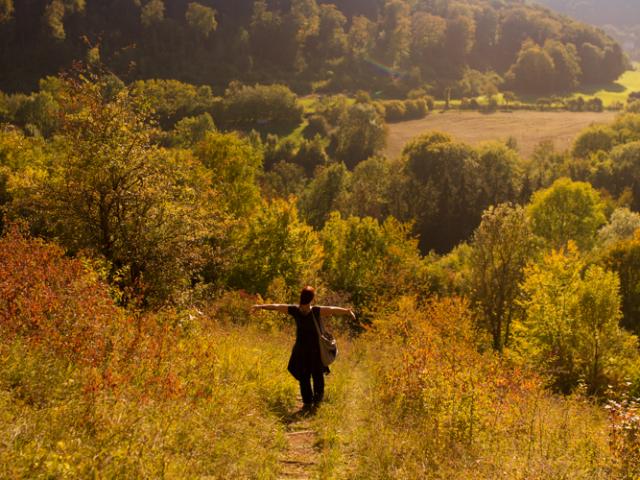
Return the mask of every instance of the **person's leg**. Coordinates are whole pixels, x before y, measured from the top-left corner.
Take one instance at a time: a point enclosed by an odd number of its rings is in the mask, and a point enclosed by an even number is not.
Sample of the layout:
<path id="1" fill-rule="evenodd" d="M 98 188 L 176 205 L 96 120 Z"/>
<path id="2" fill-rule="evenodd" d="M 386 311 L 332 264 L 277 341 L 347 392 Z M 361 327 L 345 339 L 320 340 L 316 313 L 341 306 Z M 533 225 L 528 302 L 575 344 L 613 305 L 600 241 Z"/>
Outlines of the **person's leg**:
<path id="1" fill-rule="evenodd" d="M 299 381 L 300 385 L 300 389 L 302 400 L 305 405 L 310 405 L 313 401 L 313 394 L 311 384 L 311 374 L 304 374 Z"/>
<path id="2" fill-rule="evenodd" d="M 314 390 L 313 399 L 313 403 L 318 403 L 322 401 L 324 396 L 324 373 L 321 371 L 313 372 L 313 392 Z"/>

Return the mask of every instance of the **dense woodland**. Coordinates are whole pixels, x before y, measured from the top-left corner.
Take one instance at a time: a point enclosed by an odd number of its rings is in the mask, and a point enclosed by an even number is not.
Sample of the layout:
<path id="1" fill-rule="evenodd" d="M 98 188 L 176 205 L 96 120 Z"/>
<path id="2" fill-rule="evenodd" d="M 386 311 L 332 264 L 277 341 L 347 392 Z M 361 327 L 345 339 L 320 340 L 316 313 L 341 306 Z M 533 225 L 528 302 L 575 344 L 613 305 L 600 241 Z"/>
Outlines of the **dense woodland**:
<path id="1" fill-rule="evenodd" d="M 621 44 L 625 50 L 635 60 L 640 59 L 640 31 L 638 27 L 640 20 L 640 9 L 637 3 L 632 0 L 618 0 L 614 1 L 598 0 L 542 0 L 538 2 L 566 15 L 601 27 Z"/>
<path id="2" fill-rule="evenodd" d="M 566 92 L 579 85 L 608 82 L 617 78 L 628 65 L 620 47 L 600 30 L 544 9 L 517 1 L 468 0 L 464 1 L 410 0 L 327 2 L 312 0 L 207 1 L 119 0 L 108 1 L 60 0 L 1 1 L 0 6 L 0 89 L 9 92 L 34 90 L 39 79 L 56 73 L 78 58 L 99 58 L 125 81 L 152 78 L 176 79 L 222 90 L 233 80 L 249 83 L 285 83 L 299 93 L 314 91 L 354 91 L 362 89 L 400 98 L 413 89 L 425 88 L 442 97 L 462 80 L 494 75 L 493 87 L 532 93 Z"/>
<path id="3" fill-rule="evenodd" d="M 584 129 L 568 151 L 557 151 L 551 142 L 541 143 L 530 158 L 523 158 L 513 138 L 470 146 L 443 132 L 426 132 L 407 144 L 398 159 L 383 156 L 388 122 L 437 114 L 430 88 L 476 88 L 505 73 L 504 82 L 517 81 L 527 58 L 574 58 L 581 82 L 588 71 L 580 52 L 591 51 L 599 61 L 625 62 L 618 47 L 596 30 L 538 8 L 506 2 L 371 2 L 341 2 L 336 8 L 307 3 L 222 2 L 207 4 L 151 1 L 140 5 L 124 0 L 98 15 L 97 2 L 3 2 L 1 31 L 18 43 L 1 43 L 3 60 L 17 54 L 14 45 L 23 45 L 25 59 L 42 54 L 43 62 L 2 62 L 4 92 L 0 100 L 0 478 L 281 478 L 298 387 L 285 369 L 294 335 L 290 319 L 272 312 L 250 313 L 254 302 L 294 303 L 303 284 L 316 285 L 320 303 L 353 307 L 357 320 L 333 319 L 331 326 L 340 343 L 340 354 L 328 379 L 327 398 L 309 422 L 321 460 L 305 473 L 323 478 L 636 479 L 640 472 L 640 120 L 638 94 L 633 94 L 615 122 Z M 441 56 L 441 65 L 415 61 L 416 47 L 425 37 L 412 27 L 439 24 L 447 45 L 460 25 L 473 26 L 475 39 L 486 16 L 498 42 L 480 55 L 474 39 L 462 57 Z M 407 83 L 413 75 L 381 74 L 362 90 L 369 58 L 400 50 L 409 56 L 384 60 L 397 72 L 415 65 L 419 83 Z M 540 27 L 550 37 L 523 36 L 500 69 L 500 38 L 524 29 L 516 20 Z M 301 98 L 318 81 L 324 89 L 358 89 L 353 95 L 330 93 Z M 292 45 L 291 65 L 258 62 Z M 254 40 L 273 21 L 284 43 Z M 99 43 L 75 43 L 80 34 L 102 32 Z M 394 100 L 377 98 L 377 88 L 408 94 Z M 78 56 L 89 56 L 56 75 L 44 75 Z M 584 35 L 591 40 L 569 44 L 563 35 Z M 353 54 L 354 31 L 366 49 Z M 397 46 L 408 30 L 411 47 Z M 301 34 L 299 19 L 313 20 Z"/>

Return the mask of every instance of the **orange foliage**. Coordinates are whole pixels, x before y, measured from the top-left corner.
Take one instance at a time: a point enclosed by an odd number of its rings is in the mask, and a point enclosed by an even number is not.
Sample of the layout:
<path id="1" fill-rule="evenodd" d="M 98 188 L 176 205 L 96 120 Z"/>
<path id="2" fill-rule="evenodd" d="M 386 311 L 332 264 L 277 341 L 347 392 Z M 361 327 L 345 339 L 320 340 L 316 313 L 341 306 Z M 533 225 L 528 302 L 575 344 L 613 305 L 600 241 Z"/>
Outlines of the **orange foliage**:
<path id="1" fill-rule="evenodd" d="M 158 314 L 132 315 L 116 305 L 111 297 L 108 285 L 99 279 L 98 275 L 78 259 L 67 258 L 58 246 L 25 236 L 19 227 L 14 224 L 0 240 L 0 338 L 8 344 L 19 336 L 33 348 L 51 352 L 56 357 L 65 359 L 88 369 L 84 377 L 83 393 L 90 395 L 104 389 L 136 388 L 141 397 L 176 397 L 185 393 L 174 367 L 174 363 L 180 326 L 170 314 L 165 317 Z"/>
<path id="2" fill-rule="evenodd" d="M 383 368 L 381 385 L 384 402 L 395 405 L 410 419 L 418 412 L 426 415 L 430 420 L 434 436 L 446 432 L 445 437 L 454 442 L 473 443 L 475 432 L 486 428 L 526 396 L 542 391 L 542 384 L 535 376 L 516 367 L 492 352 L 489 347 L 483 353 L 484 339 L 479 338 L 466 302 L 454 297 L 440 300 L 432 300 L 422 307 L 416 307 L 414 300 L 401 302 L 399 310 L 387 319 L 382 337 L 391 338 L 392 331 L 402 339 L 402 344 L 396 347 L 398 358 L 391 359 Z"/>
<path id="3" fill-rule="evenodd" d="M 109 341 L 114 323 L 123 321 L 123 313 L 114 305 L 107 286 L 79 260 L 65 258 L 61 248 L 36 239 L 27 238 L 15 224 L 0 240 L 0 327 L 4 336 L 21 335 L 36 344 L 44 343 L 49 348 L 71 360 L 79 360 L 94 365 L 101 363 L 112 347 Z"/>

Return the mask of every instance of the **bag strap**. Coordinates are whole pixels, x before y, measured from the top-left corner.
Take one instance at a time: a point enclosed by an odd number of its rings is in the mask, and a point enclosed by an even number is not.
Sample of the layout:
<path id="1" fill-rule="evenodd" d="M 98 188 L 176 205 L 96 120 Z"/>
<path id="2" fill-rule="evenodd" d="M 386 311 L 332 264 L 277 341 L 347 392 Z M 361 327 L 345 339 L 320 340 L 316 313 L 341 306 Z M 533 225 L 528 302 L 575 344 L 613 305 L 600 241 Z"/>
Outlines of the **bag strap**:
<path id="1" fill-rule="evenodd" d="M 321 337 L 323 333 L 318 320 L 317 321 L 313 308 L 315 307 L 311 307 L 311 312 L 317 332 L 318 332 L 318 336 Z"/>

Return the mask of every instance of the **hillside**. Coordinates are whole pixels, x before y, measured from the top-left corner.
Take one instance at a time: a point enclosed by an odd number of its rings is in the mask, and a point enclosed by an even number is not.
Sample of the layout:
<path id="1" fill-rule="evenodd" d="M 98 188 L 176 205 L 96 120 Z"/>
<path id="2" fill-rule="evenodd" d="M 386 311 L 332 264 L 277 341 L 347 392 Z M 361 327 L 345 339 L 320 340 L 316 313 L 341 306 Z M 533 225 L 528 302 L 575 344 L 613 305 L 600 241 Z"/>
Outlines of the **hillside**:
<path id="1" fill-rule="evenodd" d="M 222 89 L 232 81 L 286 83 L 298 92 L 364 90 L 390 96 L 405 96 L 411 89 L 424 88 L 439 96 L 448 91 L 465 96 L 503 88 L 536 94 L 570 90 L 579 85 L 614 81 L 628 66 L 617 43 L 596 29 L 538 7 L 511 1 L 468 0 L 452 2 L 393 0 L 373 2 L 318 2 L 311 0 L 225 2 L 217 0 L 186 1 L 140 0 L 35 0 L 26 2 L 5 0 L 0 5 L 0 91 L 33 91 L 39 79 L 69 67 L 75 59 L 100 60 L 126 82 L 142 78 L 171 78 Z M 488 70 L 498 73 L 483 76 Z"/>
<path id="2" fill-rule="evenodd" d="M 632 0 L 539 0 L 539 3 L 577 19 L 601 27 L 621 44 L 627 53 L 635 60 L 640 60 L 640 4 Z"/>

